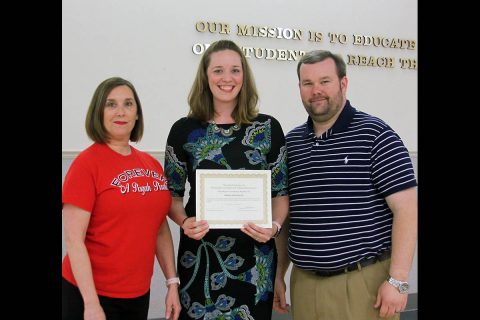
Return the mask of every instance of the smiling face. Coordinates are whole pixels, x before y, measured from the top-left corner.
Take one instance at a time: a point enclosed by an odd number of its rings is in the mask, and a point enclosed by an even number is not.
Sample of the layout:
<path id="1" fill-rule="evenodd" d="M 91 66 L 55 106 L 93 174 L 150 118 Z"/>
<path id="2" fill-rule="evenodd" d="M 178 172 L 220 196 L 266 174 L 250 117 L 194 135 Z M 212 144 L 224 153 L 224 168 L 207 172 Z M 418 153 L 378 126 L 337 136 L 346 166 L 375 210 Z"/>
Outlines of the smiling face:
<path id="1" fill-rule="evenodd" d="M 335 117 L 340 113 L 346 101 L 345 94 L 346 96 L 347 80 L 346 76 L 339 80 L 334 60 L 330 58 L 320 62 L 309 64 L 301 64 L 299 71 L 300 80 L 299 84 L 301 99 L 306 110 L 313 120 L 320 123 L 326 122 Z"/>
<path id="2" fill-rule="evenodd" d="M 137 107 L 132 89 L 125 85 L 114 87 L 107 97 L 104 110 L 103 122 L 105 129 L 108 134 L 110 143 L 116 142 L 119 143 L 128 143 L 137 118 Z"/>
<path id="3" fill-rule="evenodd" d="M 226 49 L 221 51 L 213 52 L 210 57 L 210 62 L 207 69 L 207 74 L 209 86 L 213 96 L 214 106 L 225 105 L 231 107 L 235 107 L 237 102 L 237 97 L 242 87 L 243 81 L 243 70 L 240 55 L 234 51 Z"/>

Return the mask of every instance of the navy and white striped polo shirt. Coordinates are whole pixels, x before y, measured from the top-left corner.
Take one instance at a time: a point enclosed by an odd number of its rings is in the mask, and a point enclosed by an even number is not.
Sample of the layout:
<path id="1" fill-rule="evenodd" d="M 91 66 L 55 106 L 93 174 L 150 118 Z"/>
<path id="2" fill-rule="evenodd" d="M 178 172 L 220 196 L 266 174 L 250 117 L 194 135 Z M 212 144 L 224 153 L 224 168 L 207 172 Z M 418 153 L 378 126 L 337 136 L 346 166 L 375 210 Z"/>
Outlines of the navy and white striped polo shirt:
<path id="1" fill-rule="evenodd" d="M 335 124 L 318 138 L 314 135 L 312 119 L 309 117 L 306 123 L 293 129 L 286 136 L 289 177 L 290 215 L 290 233 L 288 243 L 289 256 L 295 265 L 306 270 L 335 270 L 365 258 L 372 257 L 391 247 L 391 232 L 393 215 L 384 198 L 391 194 L 417 185 L 411 160 L 407 150 L 400 138 L 384 121 L 353 108 L 348 100 Z"/>

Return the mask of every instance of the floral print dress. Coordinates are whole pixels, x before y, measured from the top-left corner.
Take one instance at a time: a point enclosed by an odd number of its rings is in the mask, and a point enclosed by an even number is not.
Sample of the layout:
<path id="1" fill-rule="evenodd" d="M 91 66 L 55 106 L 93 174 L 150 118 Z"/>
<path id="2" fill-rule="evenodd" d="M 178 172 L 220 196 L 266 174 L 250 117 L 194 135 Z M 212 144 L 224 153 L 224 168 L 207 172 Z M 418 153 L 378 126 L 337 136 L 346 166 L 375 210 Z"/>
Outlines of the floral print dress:
<path id="1" fill-rule="evenodd" d="M 237 229 L 211 229 L 202 240 L 194 240 L 184 235 L 181 229 L 177 266 L 181 282 L 179 289 L 182 308 L 180 319 L 237 319 L 266 320 L 271 319 L 274 282 L 277 256 L 274 239 L 264 243 L 258 242 Z M 258 170 L 271 170 L 272 197 L 287 195 L 287 180 L 286 151 L 284 134 L 278 121 L 271 116 L 260 114 L 251 124 L 244 124 L 239 128 L 229 124 L 214 125 L 189 118 L 182 118 L 172 125 L 167 141 L 164 169 L 172 196 L 184 197 L 186 180 L 190 183 L 189 199 L 185 209 L 188 216 L 195 216 L 195 169 Z"/>

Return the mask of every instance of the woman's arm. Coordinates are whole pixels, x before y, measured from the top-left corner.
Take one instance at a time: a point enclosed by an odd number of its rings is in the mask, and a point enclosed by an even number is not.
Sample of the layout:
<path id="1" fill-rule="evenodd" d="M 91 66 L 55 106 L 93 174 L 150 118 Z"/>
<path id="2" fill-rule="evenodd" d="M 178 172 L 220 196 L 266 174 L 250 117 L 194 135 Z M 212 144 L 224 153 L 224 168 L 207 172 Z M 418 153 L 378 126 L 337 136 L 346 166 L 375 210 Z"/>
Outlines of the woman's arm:
<path id="1" fill-rule="evenodd" d="M 272 228 L 263 228 L 253 223 L 249 222 L 250 223 L 245 224 L 241 230 L 248 235 L 257 241 L 264 243 L 268 241 L 279 231 L 278 227 L 274 223 Z M 288 214 L 289 206 L 289 196 L 280 196 L 272 199 L 272 221 L 276 222 L 281 226 L 282 226 Z"/>
<path id="2" fill-rule="evenodd" d="M 288 240 L 289 222 L 289 218 L 287 217 L 282 225 L 282 230 L 278 237 L 274 239 L 277 249 L 277 268 L 276 272 L 274 290 L 273 309 L 279 313 L 284 314 L 289 312 L 289 306 L 286 301 L 286 284 L 284 278 L 290 264 L 290 259 L 288 255 Z"/>
<path id="3" fill-rule="evenodd" d="M 279 196 L 272 199 L 272 220 L 278 222 L 282 227 L 288 215 L 289 207 L 289 197 L 287 196 Z"/>
<path id="4" fill-rule="evenodd" d="M 209 226 L 207 221 L 203 220 L 197 222 L 195 217 L 187 217 L 183 204 L 183 197 L 172 197 L 172 204 L 169 211 L 168 216 L 183 229 L 185 235 L 193 239 L 198 240 L 202 239 L 206 234 L 209 230 Z"/>
<path id="5" fill-rule="evenodd" d="M 156 245 L 156 256 L 166 280 L 176 278 L 175 258 L 172 235 L 166 218 L 158 230 Z M 165 317 L 167 319 L 178 319 L 181 308 L 178 292 L 178 283 L 167 283 L 168 290 L 165 301 L 166 310 Z"/>
<path id="6" fill-rule="evenodd" d="M 63 207 L 63 219 L 66 250 L 69 257 L 72 270 L 74 277 L 82 296 L 84 303 L 84 319 L 105 319 L 105 315 L 99 301 L 94 282 L 90 258 L 85 245 L 85 237 L 91 214 L 87 211 L 73 205 L 65 203 Z"/>

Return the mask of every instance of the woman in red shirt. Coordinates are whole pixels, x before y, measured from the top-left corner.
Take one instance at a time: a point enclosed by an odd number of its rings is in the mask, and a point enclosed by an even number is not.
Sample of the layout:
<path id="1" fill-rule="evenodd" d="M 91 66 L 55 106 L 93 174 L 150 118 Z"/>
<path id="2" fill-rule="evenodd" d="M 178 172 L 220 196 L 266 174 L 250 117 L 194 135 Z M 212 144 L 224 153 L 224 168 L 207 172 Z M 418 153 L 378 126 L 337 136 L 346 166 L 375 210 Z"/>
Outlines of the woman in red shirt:
<path id="1" fill-rule="evenodd" d="M 64 233 L 67 253 L 62 263 L 62 319 L 117 319 L 146 320 L 148 315 L 151 282 L 155 255 L 167 280 L 166 319 L 177 319 L 180 311 L 178 288 L 179 281 L 176 274 L 173 243 L 166 216 L 170 207 L 171 199 L 162 167 L 156 159 L 130 145 L 130 141 L 136 142 L 141 139 L 144 127 L 141 105 L 135 89 L 129 81 L 117 77 L 104 80 L 96 89 L 88 110 L 85 124 L 87 133 L 94 143 L 78 155 L 71 165 L 64 181 L 62 194 Z"/>

